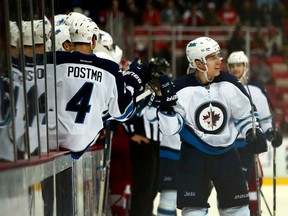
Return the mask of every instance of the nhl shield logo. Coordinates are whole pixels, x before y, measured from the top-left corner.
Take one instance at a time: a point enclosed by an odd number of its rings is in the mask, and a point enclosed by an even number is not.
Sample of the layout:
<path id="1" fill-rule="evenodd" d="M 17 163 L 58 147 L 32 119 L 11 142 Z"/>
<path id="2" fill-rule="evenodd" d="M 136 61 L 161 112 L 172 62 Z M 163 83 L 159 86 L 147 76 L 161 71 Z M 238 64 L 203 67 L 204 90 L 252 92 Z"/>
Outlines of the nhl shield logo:
<path id="1" fill-rule="evenodd" d="M 210 134 L 217 134 L 221 132 L 224 128 L 227 122 L 227 112 L 224 106 L 218 102 L 214 101 L 216 102 L 210 102 L 202 104 L 197 110 L 195 114 L 195 121 L 198 128 L 205 133 Z"/>

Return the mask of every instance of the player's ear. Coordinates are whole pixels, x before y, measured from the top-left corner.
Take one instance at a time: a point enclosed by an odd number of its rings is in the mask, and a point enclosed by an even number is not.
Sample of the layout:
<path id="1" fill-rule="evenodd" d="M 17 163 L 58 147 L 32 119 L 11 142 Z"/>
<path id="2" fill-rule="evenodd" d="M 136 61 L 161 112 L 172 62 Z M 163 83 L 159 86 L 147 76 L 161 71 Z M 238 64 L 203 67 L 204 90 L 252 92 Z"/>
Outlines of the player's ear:
<path id="1" fill-rule="evenodd" d="M 65 41 L 65 43 L 64 41 L 62 45 L 64 49 L 64 50 L 68 52 L 71 50 L 69 50 L 70 48 L 68 43 L 70 42 Z"/>
<path id="2" fill-rule="evenodd" d="M 93 35 L 91 45 L 92 50 L 96 47 L 97 43 L 97 39 L 96 35 Z"/>
<path id="3" fill-rule="evenodd" d="M 195 60 L 195 64 L 197 67 L 201 67 L 203 65 L 201 61 L 197 59 Z"/>

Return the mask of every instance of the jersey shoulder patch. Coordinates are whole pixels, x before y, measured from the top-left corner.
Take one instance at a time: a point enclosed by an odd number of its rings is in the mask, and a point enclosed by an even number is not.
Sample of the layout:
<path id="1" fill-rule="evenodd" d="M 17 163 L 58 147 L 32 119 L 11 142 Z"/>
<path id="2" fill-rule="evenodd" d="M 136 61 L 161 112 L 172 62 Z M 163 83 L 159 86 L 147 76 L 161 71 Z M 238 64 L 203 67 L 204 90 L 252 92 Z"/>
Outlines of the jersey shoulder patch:
<path id="1" fill-rule="evenodd" d="M 197 79 L 195 75 L 195 73 L 191 73 L 189 74 L 183 75 L 178 78 L 173 82 L 175 86 L 175 90 L 176 92 L 184 88 L 194 86 L 202 86 L 202 85 Z"/>

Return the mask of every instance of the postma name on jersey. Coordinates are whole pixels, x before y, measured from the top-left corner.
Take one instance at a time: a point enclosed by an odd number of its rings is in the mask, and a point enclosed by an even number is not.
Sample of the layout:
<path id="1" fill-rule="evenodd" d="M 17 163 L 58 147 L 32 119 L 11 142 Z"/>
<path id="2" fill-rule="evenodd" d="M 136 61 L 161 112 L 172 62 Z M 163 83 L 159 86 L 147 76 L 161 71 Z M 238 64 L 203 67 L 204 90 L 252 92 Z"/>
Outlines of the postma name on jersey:
<path id="1" fill-rule="evenodd" d="M 102 80 L 102 72 L 86 66 L 85 67 L 77 66 L 68 66 L 67 71 L 67 77 L 74 78 L 80 78 L 94 80 L 98 82 L 101 82 Z"/>

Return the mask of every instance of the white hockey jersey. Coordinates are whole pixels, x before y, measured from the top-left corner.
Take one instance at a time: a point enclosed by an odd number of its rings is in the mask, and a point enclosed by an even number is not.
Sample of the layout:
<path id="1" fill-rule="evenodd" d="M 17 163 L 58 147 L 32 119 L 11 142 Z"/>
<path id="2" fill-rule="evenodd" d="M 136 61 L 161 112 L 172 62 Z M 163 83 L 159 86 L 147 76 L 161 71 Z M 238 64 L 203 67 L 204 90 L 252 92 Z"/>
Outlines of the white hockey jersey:
<path id="1" fill-rule="evenodd" d="M 40 147 L 39 151 L 43 152 L 47 152 L 47 121 L 46 102 L 46 92 L 47 90 L 45 86 L 45 82 L 50 83 L 47 77 L 45 73 L 44 64 L 44 55 L 40 54 L 37 54 L 35 59 L 32 57 L 25 56 L 25 69 L 26 77 L 25 81 L 26 83 L 27 105 L 28 115 L 27 115 L 29 135 L 29 145 L 30 153 L 32 153 L 39 147 Z M 51 149 L 56 149 L 55 143 L 51 144 Z M 51 71 L 46 70 L 48 75 Z M 36 122 L 38 118 L 39 123 Z"/>
<path id="2" fill-rule="evenodd" d="M 180 135 L 178 133 L 173 135 L 165 135 L 161 133 L 160 146 L 159 158 L 167 158 L 173 160 L 179 160 L 180 151 L 181 145 Z M 147 105 L 144 109 L 144 118 L 158 128 L 159 127 L 157 113 L 157 109 L 156 107 Z"/>
<path id="3" fill-rule="evenodd" d="M 119 65 L 112 61 L 97 57 L 93 54 L 89 55 L 75 51 L 71 53 L 63 52 L 57 52 L 57 64 L 56 68 L 57 74 L 57 109 L 59 124 L 58 123 L 59 135 L 59 146 L 76 152 L 84 150 L 87 146 L 94 143 L 98 136 L 100 131 L 103 127 L 102 114 L 108 110 L 109 114 L 116 120 L 121 121 L 125 121 L 133 115 L 135 110 L 134 100 L 132 94 L 127 88 L 124 82 L 122 73 L 119 69 Z"/>
<path id="4" fill-rule="evenodd" d="M 253 84 L 248 84 L 248 86 L 251 96 L 252 101 L 256 108 L 259 116 L 259 122 L 262 129 L 265 132 L 272 127 L 272 118 L 270 109 L 267 97 L 264 93 L 265 89 L 261 89 L 261 87 Z M 244 87 L 247 89 L 248 92 L 247 86 Z"/>
<path id="5" fill-rule="evenodd" d="M 24 113 L 24 104 L 23 102 L 24 98 L 24 94 L 22 86 L 22 73 L 19 71 L 17 63 L 16 67 L 12 66 L 12 71 L 13 83 L 10 83 L 10 80 L 6 77 L 0 77 L 0 141 L 1 139 L 0 146 L 1 149 L 0 154 L 0 158 L 10 161 L 14 161 L 14 151 L 21 150 L 24 148 L 23 143 L 24 134 L 25 130 L 24 127 L 25 123 L 23 119 Z M 14 101 L 14 126 L 13 123 L 11 113 L 12 105 L 12 97 Z M 13 98 L 10 92 L 10 86 L 13 90 Z M 15 142 L 15 148 L 13 147 Z M 12 60 L 14 66 L 14 61 Z"/>
<path id="6" fill-rule="evenodd" d="M 175 88 L 178 98 L 177 104 L 174 108 L 177 114 L 173 115 L 169 115 L 159 112 L 159 122 L 161 131 L 167 135 L 172 135 L 180 132 L 182 140 L 194 146 L 201 151 L 210 154 L 220 154 L 225 152 L 232 148 L 234 142 L 239 132 L 245 136 L 248 129 L 252 127 L 251 102 L 246 91 L 240 82 L 233 76 L 225 72 L 221 72 L 219 76 L 214 78 L 212 82 L 205 86 L 202 85 L 195 76 L 195 73 L 185 75 L 175 80 Z"/>
<path id="7" fill-rule="evenodd" d="M 259 85 L 257 85 L 253 83 L 248 83 L 248 86 L 244 85 L 245 88 L 251 97 L 252 102 L 257 110 L 257 119 L 263 132 L 265 132 L 272 127 L 272 118 L 269 104 L 267 96 L 264 88 Z M 236 144 L 237 148 L 242 148 L 246 146 L 247 144 L 242 134 L 239 134 L 236 141 L 235 142 L 235 146 Z"/>

